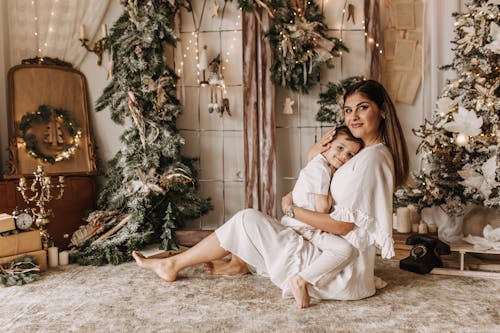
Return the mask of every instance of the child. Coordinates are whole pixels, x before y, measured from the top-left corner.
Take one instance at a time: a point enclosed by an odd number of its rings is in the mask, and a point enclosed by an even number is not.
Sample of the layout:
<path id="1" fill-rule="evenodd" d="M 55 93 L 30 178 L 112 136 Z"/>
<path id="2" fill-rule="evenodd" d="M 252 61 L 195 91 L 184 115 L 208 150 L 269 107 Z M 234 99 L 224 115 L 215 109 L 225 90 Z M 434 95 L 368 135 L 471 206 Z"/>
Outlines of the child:
<path id="1" fill-rule="evenodd" d="M 330 185 L 332 176 L 335 171 L 360 151 L 363 146 L 363 142 L 352 135 L 346 126 L 337 127 L 330 149 L 321 154 L 316 155 L 301 171 L 292 192 L 293 205 L 322 213 L 329 213 L 333 204 L 330 193 Z M 293 229 L 307 240 L 313 243 L 324 253 L 308 267 L 298 274 L 314 286 L 326 273 L 336 274 L 344 268 L 344 264 L 348 262 L 353 252 L 351 244 L 343 238 L 320 230 L 293 218 L 293 212 L 288 211 L 281 220 L 282 224 Z"/>

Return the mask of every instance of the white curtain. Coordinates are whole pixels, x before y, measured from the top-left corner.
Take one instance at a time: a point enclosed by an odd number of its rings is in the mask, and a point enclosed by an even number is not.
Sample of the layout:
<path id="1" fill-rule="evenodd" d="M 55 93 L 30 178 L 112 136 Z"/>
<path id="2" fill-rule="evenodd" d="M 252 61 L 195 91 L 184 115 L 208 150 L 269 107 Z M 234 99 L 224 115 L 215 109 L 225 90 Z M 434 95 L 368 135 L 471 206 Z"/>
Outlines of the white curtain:
<path id="1" fill-rule="evenodd" d="M 451 13 L 461 11 L 462 4 L 463 0 L 450 0 L 444 1 L 428 0 L 424 0 L 424 33 L 423 31 L 424 38 L 423 57 L 424 61 L 423 68 L 423 78 L 422 82 L 423 92 L 423 102 L 422 109 L 424 110 L 423 117 L 430 119 L 437 100 L 444 88 L 446 83 L 446 79 L 456 77 L 456 73 L 452 71 L 446 71 L 438 70 L 440 66 L 451 64 L 453 57 L 453 53 L 452 48 L 455 46 L 450 42 L 454 37 L 454 25 L 455 19 Z"/>
<path id="2" fill-rule="evenodd" d="M 80 65 L 86 55 L 87 51 L 82 47 L 79 40 L 81 26 L 84 25 L 86 37 L 91 40 L 103 37 L 101 27 L 102 21 L 110 1 L 109 0 L 8 0 L 8 17 L 9 23 L 8 27 L 10 58 L 10 67 L 21 63 L 21 59 L 46 56 L 63 60 L 72 63 L 76 68 Z"/>

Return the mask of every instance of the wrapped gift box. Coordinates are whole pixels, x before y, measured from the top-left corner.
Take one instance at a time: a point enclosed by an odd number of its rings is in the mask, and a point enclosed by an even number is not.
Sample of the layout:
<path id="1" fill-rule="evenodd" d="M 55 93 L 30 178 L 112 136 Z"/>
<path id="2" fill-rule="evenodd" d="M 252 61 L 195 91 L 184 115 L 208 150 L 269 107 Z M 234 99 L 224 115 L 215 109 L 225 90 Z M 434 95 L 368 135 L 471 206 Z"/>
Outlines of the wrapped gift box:
<path id="1" fill-rule="evenodd" d="M 42 249 L 41 238 L 39 230 L 32 230 L 6 236 L 0 236 L 0 257 L 4 257 L 41 250 Z"/>
<path id="2" fill-rule="evenodd" d="M 10 231 L 16 229 L 13 216 L 4 213 L 0 213 L 0 233 L 3 232 Z"/>
<path id="3" fill-rule="evenodd" d="M 4 264 L 12 262 L 15 259 L 22 256 L 27 255 L 36 258 L 39 264 L 40 268 L 41 271 L 45 271 L 47 268 L 47 258 L 46 251 L 44 250 L 37 250 L 39 251 L 34 251 L 26 253 L 18 254 L 10 256 L 0 258 L 0 264 Z"/>

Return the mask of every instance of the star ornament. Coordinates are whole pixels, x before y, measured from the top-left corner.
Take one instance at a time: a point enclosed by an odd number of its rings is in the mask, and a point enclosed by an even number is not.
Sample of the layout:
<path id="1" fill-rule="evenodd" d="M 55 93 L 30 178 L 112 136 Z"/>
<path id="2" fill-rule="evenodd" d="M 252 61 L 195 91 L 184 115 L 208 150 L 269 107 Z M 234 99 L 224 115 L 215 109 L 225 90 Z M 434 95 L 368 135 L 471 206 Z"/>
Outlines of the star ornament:
<path id="1" fill-rule="evenodd" d="M 464 107 L 460 106 L 458 108 L 458 112 L 454 114 L 454 120 L 450 122 L 445 123 L 443 126 L 444 129 L 449 132 L 463 133 L 469 136 L 478 136 L 481 132 L 481 127 L 483 123 L 482 117 L 477 117 L 475 112 L 466 110 Z"/>
<path id="2" fill-rule="evenodd" d="M 219 5 L 216 0 L 214 0 L 210 8 L 211 13 L 212 17 L 216 17 L 218 16 L 219 6 Z"/>

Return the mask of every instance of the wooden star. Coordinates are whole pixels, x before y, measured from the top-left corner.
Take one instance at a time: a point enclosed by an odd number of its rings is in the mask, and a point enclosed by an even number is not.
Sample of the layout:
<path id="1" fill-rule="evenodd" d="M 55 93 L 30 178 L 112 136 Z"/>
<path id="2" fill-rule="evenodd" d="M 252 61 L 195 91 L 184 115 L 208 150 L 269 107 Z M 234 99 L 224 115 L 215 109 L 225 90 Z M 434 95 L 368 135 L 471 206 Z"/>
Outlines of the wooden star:
<path id="1" fill-rule="evenodd" d="M 212 13 L 212 17 L 217 17 L 218 15 L 219 6 L 216 0 L 214 0 L 210 9 L 211 13 Z"/>

